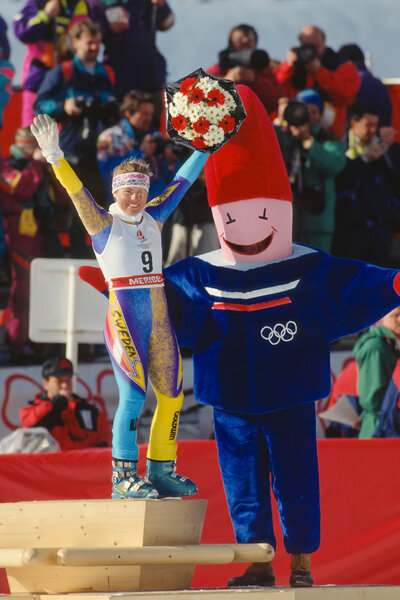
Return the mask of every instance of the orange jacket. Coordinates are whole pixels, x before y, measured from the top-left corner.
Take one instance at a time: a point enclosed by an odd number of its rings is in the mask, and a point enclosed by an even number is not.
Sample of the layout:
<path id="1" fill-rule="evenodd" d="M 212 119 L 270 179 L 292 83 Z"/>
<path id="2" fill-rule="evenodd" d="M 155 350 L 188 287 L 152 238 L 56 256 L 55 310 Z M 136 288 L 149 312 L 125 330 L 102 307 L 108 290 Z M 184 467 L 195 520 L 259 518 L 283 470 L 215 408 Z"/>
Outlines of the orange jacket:
<path id="1" fill-rule="evenodd" d="M 323 122 L 324 127 L 333 133 L 340 139 L 344 136 L 347 112 L 347 108 L 353 101 L 359 89 L 361 82 L 361 78 L 354 64 L 348 61 L 339 65 L 334 72 L 322 66 L 317 74 L 308 73 L 305 88 L 315 88 L 317 83 L 326 93 L 330 99 L 331 114 L 328 122 Z M 291 98 L 295 97 L 300 90 L 293 87 L 291 83 L 291 79 L 295 68 L 284 61 L 275 68 L 274 72 L 278 80 L 283 87 L 285 96 Z"/>

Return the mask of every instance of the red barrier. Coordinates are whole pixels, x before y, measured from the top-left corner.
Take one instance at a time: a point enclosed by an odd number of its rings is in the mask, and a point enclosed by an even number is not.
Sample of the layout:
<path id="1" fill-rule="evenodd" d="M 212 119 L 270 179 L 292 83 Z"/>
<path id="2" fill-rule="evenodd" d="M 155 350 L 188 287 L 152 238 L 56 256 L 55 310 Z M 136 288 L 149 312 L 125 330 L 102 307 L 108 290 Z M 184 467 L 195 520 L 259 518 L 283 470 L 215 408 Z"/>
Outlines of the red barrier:
<path id="1" fill-rule="evenodd" d="M 22 99 L 22 90 L 16 87 L 12 92 L 10 99 L 4 111 L 3 118 L 3 128 L 0 132 L 0 139 L 1 157 L 7 157 L 10 155 L 10 146 L 14 143 L 16 130 L 20 127 L 21 121 Z"/>
<path id="2" fill-rule="evenodd" d="M 315 581 L 318 585 L 385 584 L 400 585 L 400 439 L 365 440 L 347 439 L 318 440 L 321 485 L 322 533 L 321 549 L 312 557 L 312 570 Z M 111 459 L 110 449 L 94 449 L 51 454 L 17 454 L 0 456 L 0 502 L 10 502 L 28 500 L 79 499 L 86 498 L 108 498 L 110 493 Z M 202 537 L 202 543 L 215 543 L 232 542 L 234 538 L 225 500 L 214 440 L 179 441 L 178 471 L 192 478 L 198 485 L 200 498 L 209 499 Z M 245 565 L 203 565 L 196 567 L 192 586 L 196 588 L 224 587 L 228 578 L 243 571 Z M 288 585 L 289 558 L 284 551 L 279 527 L 276 523 L 278 548 L 274 563 L 278 585 Z M 138 472 L 144 473 L 146 447 L 142 445 Z M 8 592 L 4 578 L 0 583 L 0 593 Z"/>

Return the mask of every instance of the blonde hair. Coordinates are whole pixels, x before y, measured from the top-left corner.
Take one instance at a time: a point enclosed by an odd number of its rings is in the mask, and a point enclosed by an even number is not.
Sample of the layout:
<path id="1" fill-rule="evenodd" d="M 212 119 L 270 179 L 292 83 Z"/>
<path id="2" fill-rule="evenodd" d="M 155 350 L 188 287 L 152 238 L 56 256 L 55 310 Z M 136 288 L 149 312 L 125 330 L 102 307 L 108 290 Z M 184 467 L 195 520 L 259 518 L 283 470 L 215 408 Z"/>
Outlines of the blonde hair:
<path id="1" fill-rule="evenodd" d="M 112 175 L 114 177 L 126 173 L 142 173 L 151 177 L 153 174 L 151 170 L 149 165 L 144 161 L 140 159 L 129 159 L 124 161 L 114 168 Z"/>

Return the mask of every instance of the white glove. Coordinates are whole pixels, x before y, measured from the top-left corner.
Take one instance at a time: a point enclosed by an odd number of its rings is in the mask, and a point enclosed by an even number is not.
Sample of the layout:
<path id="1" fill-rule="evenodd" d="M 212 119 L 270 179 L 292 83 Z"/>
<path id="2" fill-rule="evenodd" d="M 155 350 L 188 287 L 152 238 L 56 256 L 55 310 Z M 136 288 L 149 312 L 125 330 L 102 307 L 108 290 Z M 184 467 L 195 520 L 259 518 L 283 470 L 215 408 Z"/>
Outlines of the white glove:
<path id="1" fill-rule="evenodd" d="M 30 127 L 32 133 L 35 137 L 45 159 L 50 163 L 59 166 L 59 160 L 63 158 L 64 154 L 59 146 L 59 134 L 56 122 L 47 114 L 39 114 L 34 118 L 33 123 Z"/>

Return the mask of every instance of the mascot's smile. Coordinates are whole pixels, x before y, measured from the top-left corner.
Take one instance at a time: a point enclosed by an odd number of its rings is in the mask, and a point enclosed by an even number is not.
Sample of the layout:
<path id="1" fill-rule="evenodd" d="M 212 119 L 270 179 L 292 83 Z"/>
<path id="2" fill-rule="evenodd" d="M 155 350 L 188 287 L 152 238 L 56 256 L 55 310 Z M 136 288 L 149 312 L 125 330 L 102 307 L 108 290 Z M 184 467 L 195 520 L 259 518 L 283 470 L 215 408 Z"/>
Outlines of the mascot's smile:
<path id="1" fill-rule="evenodd" d="M 275 231 L 269 235 L 269 236 L 258 242 L 253 244 L 244 245 L 238 244 L 231 242 L 224 238 L 222 238 L 229 248 L 235 252 L 240 254 L 249 255 L 253 255 L 258 254 L 262 252 L 268 248 L 272 241 Z"/>

